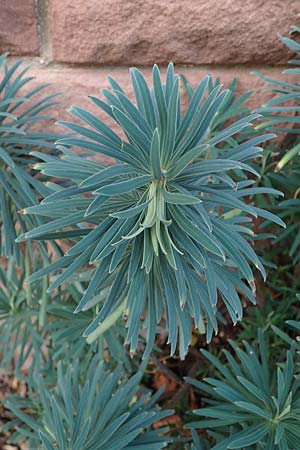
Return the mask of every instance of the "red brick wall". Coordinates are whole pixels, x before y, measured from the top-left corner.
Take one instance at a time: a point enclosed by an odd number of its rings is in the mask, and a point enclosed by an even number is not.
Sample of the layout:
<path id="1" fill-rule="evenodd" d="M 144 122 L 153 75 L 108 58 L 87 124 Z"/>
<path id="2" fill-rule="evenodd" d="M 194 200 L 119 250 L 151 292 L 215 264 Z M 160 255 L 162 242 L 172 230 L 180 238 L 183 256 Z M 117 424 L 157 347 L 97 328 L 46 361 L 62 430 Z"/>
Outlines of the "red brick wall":
<path id="1" fill-rule="evenodd" d="M 237 76 L 239 93 L 251 89 L 257 91 L 251 102 L 257 105 L 269 95 L 261 90 L 262 82 L 249 73 L 253 70 L 259 70 L 270 75 L 278 76 L 290 56 L 276 34 L 288 34 L 291 25 L 300 25 L 300 0 L 0 0 L 0 53 L 7 51 L 16 56 L 24 55 L 32 64 L 32 72 L 36 79 L 35 83 L 49 82 L 53 84 L 52 90 L 64 92 L 61 106 L 55 113 L 56 117 L 63 117 L 65 108 L 74 104 L 86 104 L 88 94 L 96 94 L 107 85 L 106 75 L 111 74 L 130 91 L 128 66 L 144 66 L 147 74 L 154 62 L 164 65 L 170 60 L 175 62 L 178 71 L 185 73 L 192 83 L 196 83 L 206 71 L 218 77 L 226 84 Z"/>

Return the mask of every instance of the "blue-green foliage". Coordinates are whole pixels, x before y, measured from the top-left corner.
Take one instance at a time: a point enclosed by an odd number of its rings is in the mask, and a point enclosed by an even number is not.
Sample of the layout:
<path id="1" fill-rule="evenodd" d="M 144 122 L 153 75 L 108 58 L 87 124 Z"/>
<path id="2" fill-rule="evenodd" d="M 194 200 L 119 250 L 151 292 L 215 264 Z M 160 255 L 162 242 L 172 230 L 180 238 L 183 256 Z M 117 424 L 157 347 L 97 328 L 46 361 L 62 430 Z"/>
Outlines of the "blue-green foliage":
<path id="1" fill-rule="evenodd" d="M 96 353 L 103 358 L 110 360 L 111 368 L 122 362 L 128 373 L 134 372 L 137 362 L 130 359 L 124 349 L 125 332 L 123 326 L 117 323 L 113 328 L 105 331 L 92 345 L 88 345 L 82 337 L 83 332 L 95 315 L 95 308 L 86 312 L 82 312 L 74 316 L 73 311 L 80 300 L 84 287 L 83 282 L 78 282 L 64 289 L 60 289 L 49 301 L 49 294 L 47 294 L 47 277 L 40 283 L 36 283 L 30 291 L 30 302 L 28 302 L 27 290 L 28 286 L 25 281 L 25 271 L 23 266 L 16 270 L 15 262 L 12 258 L 7 261 L 7 267 L 0 270 L 0 369 L 8 374 L 13 368 L 16 376 L 25 379 L 31 385 L 36 372 L 53 372 L 57 363 L 62 360 L 71 362 L 75 359 L 80 360 L 80 364 L 85 368 Z M 29 371 L 24 378 L 24 367 L 29 367 Z"/>
<path id="2" fill-rule="evenodd" d="M 24 281 L 25 275 L 24 271 L 18 277 L 14 261 L 11 257 L 5 269 L 0 266 L 0 353 L 1 357 L 0 364 L 0 368 L 4 373 L 8 373 L 14 366 L 15 375 L 21 378 L 23 369 L 26 364 L 30 369 L 29 377 L 33 371 L 40 367 L 42 355 L 42 347 L 45 336 L 44 332 L 40 334 L 38 330 L 38 323 L 41 316 L 39 301 L 42 301 L 46 294 L 46 286 L 38 285 L 30 292 L 30 303 L 28 304 L 27 300 L 26 289 L 24 289 Z"/>
<path id="3" fill-rule="evenodd" d="M 19 247 L 14 241 L 18 234 L 42 223 L 41 218 L 37 217 L 26 217 L 19 214 L 20 210 L 30 205 L 36 205 L 39 198 L 47 195 L 49 191 L 41 178 L 37 178 L 32 166 L 38 160 L 30 153 L 43 147 L 43 151 L 48 151 L 55 148 L 54 142 L 59 136 L 53 134 L 35 131 L 33 127 L 39 123 L 43 123 L 51 117 L 44 112 L 49 108 L 57 104 L 56 100 L 57 94 L 53 94 L 41 96 L 49 85 L 43 85 L 30 89 L 30 82 L 33 78 L 27 75 L 28 67 L 23 68 L 23 61 L 19 60 L 10 66 L 7 62 L 7 54 L 2 54 L 0 58 L 0 255 L 13 256 L 20 262 L 22 256 Z"/>
<path id="4" fill-rule="evenodd" d="M 261 333 L 258 346 L 244 344 L 245 350 L 231 341 L 234 354 L 225 349 L 225 361 L 203 350 L 213 374 L 202 381 L 187 380 L 206 395 L 201 398 L 208 405 L 194 412 L 200 419 L 188 426 L 193 429 L 192 437 L 172 440 L 154 423 L 168 417 L 173 411 L 160 411 L 156 404 L 161 392 L 152 396 L 140 382 L 154 343 L 157 324 L 165 322 L 173 355 L 178 341 L 181 359 L 186 355 L 194 325 L 210 340 L 218 330 L 218 320 L 225 311 L 235 325 L 243 317 L 242 299 L 256 303 L 255 270 L 266 276 L 262 261 L 255 252 L 252 219 L 259 216 L 280 226 L 287 217 L 290 228 L 279 237 L 282 241 L 297 228 L 290 224 L 290 215 L 298 216 L 298 199 L 289 199 L 280 206 L 279 217 L 261 208 L 261 203 L 278 212 L 275 197 L 281 193 L 273 188 L 294 192 L 289 186 L 297 187 L 298 166 L 294 164 L 299 151 L 299 143 L 279 161 L 274 162 L 272 149 L 266 150 L 261 171 L 263 175 L 268 163 L 281 174 L 267 173 L 265 187 L 254 187 L 256 170 L 262 151 L 260 147 L 274 136 L 273 131 L 288 131 L 277 126 L 287 118 L 281 112 L 297 113 L 286 121 L 298 124 L 299 105 L 281 108 L 286 101 L 297 100 L 300 91 L 298 86 L 271 80 L 280 96 L 249 116 L 244 104 L 250 93 L 234 100 L 235 82 L 227 90 L 207 75 L 194 90 L 183 76 L 183 83 L 189 98 L 188 108 L 183 113 L 180 96 L 180 78 L 169 64 L 164 82 L 156 65 L 153 69 L 151 87 L 137 68 L 130 71 L 136 102 L 130 100 L 119 85 L 109 77 L 111 88 L 102 90 L 106 101 L 91 97 L 101 116 L 105 113 L 112 128 L 96 115 L 76 106 L 69 109 L 76 122 L 59 122 L 73 134 L 60 136 L 57 146 L 53 145 L 54 135 L 32 132 L 31 125 L 47 117 L 40 113 L 52 105 L 52 95 L 31 104 L 31 98 L 45 87 L 36 88 L 23 98 L 18 92 L 30 79 L 19 73 L 20 61 L 8 68 L 5 55 L 0 58 L 4 73 L 0 86 L 0 224 L 2 253 L 12 256 L 6 269 L 0 269 L 0 368 L 26 382 L 27 396 L 9 395 L 5 403 L 11 419 L 1 431 L 5 433 L 14 428 L 10 441 L 16 443 L 27 440 L 31 448 L 43 450 L 158 450 L 165 447 L 195 450 L 295 450 L 300 448 L 299 429 L 300 407 L 298 345 L 293 337 L 276 327 L 287 311 L 284 305 L 273 314 L 274 300 L 267 305 L 262 320 L 270 335 L 271 326 L 291 349 L 274 371 L 274 353 L 271 359 Z M 299 235 L 289 252 L 296 263 L 299 259 Z M 99 154 L 114 158 L 114 166 L 99 162 Z M 253 124 L 261 114 L 269 121 L 253 130 Z M 243 334 L 250 334 L 257 321 L 250 318 Z M 129 359 L 123 343 L 130 343 L 131 357 L 138 348 L 136 359 Z M 284 38 L 289 47 L 299 52 L 299 44 Z M 299 322 L 291 319 L 287 325 L 299 331 Z M 62 239 L 69 248 L 65 254 L 58 244 Z M 18 243 L 27 243 L 24 260 Z M 48 243 L 56 249 L 50 258 L 47 254 Z M 25 285 L 29 267 L 36 271 Z M 269 131 L 260 137 L 257 132 L 260 127 Z M 43 255 L 32 252 L 37 245 L 36 240 Z M 140 365 L 139 374 L 128 377 Z M 141 348 L 146 361 L 140 364 Z"/>
<path id="5" fill-rule="evenodd" d="M 273 137 L 272 133 L 245 139 L 258 114 L 243 117 L 227 126 L 223 123 L 231 116 L 232 92 L 223 89 L 221 84 L 212 85 L 211 76 L 206 76 L 192 94 L 185 114 L 181 110 L 179 78 L 170 63 L 164 83 L 157 66 L 153 67 L 153 88 L 149 87 L 141 72 L 135 68 L 130 71 L 137 104 L 132 103 L 118 84 L 110 78 L 111 90 L 102 90 L 106 101 L 91 97 L 92 102 L 122 129 L 120 136 L 96 115 L 77 107 L 72 107 L 69 112 L 82 123 L 60 122 L 65 127 L 79 136 L 62 138 L 58 143 L 62 158 L 39 154 L 43 162 L 35 165 L 44 175 L 65 179 L 65 185 L 51 183 L 52 193 L 37 206 L 26 208 L 25 213 L 49 218 L 48 222 L 24 234 L 17 241 L 36 239 L 43 240 L 69 238 L 74 244 L 64 257 L 31 277 L 29 281 L 33 282 L 46 273 L 60 271 L 49 286 L 49 293 L 67 281 L 72 282 L 77 271 L 92 265 L 93 269 L 88 271 L 90 282 L 75 312 L 87 310 L 96 303 L 98 294 L 109 286 L 109 291 L 98 315 L 85 331 L 88 342 L 92 342 L 120 316 L 127 317 L 127 337 L 132 353 L 136 350 L 142 325 L 146 328 L 148 345 L 144 354 L 149 354 L 153 345 L 157 324 L 165 316 L 173 355 L 179 337 L 179 349 L 182 359 L 187 352 L 193 325 L 206 334 L 208 342 L 218 330 L 218 296 L 222 299 L 234 324 L 242 318 L 243 310 L 236 288 L 255 304 L 255 286 L 253 266 L 265 276 L 265 269 L 251 246 L 252 217 L 262 216 L 283 225 L 282 221 L 270 213 L 244 201 L 244 196 L 254 198 L 257 193 L 280 194 L 274 189 L 253 187 L 254 180 L 247 178 L 258 175 L 248 162 L 262 154 L 259 145 Z M 108 167 L 86 157 L 100 154 L 114 158 L 117 164 Z M 80 147 L 85 153 L 75 155 L 69 147 Z"/>
<path id="6" fill-rule="evenodd" d="M 39 376 L 30 393 L 30 400 L 14 396 L 9 396 L 6 405 L 16 418 L 17 427 L 15 435 L 11 438 L 15 443 L 25 439 L 29 442 L 30 448 L 48 450 L 143 450 L 149 449 L 156 450 L 164 448 L 170 440 L 162 435 L 167 429 L 150 430 L 150 427 L 157 421 L 165 418 L 170 415 L 172 411 L 160 412 L 154 405 L 162 392 L 158 392 L 151 398 L 149 393 L 139 393 L 139 384 L 141 376 L 139 373 L 127 381 L 120 381 L 121 371 L 117 370 L 112 373 L 106 372 L 104 363 L 96 357 L 90 362 L 87 372 L 83 375 L 82 366 L 75 361 L 64 370 L 62 363 L 58 363 L 57 374 L 57 381 L 54 388 L 45 384 Z M 5 429 L 14 424 L 10 423 Z"/>
<path id="7" fill-rule="evenodd" d="M 273 79 L 258 73 L 255 74 L 268 83 L 268 89 L 276 96 L 261 107 L 255 110 L 255 112 L 262 114 L 264 122 L 260 127 L 269 131 L 278 133 L 282 133 L 290 139 L 285 138 L 282 142 L 281 147 L 272 151 L 268 156 L 269 162 L 267 165 L 266 177 L 264 178 L 265 186 L 271 186 L 279 188 L 285 192 L 287 198 L 279 204 L 274 204 L 273 211 L 286 222 L 288 226 L 285 231 L 279 236 L 275 242 L 281 248 L 283 253 L 287 253 L 292 259 L 293 264 L 297 264 L 300 259 L 300 233 L 299 229 L 300 207 L 300 202 L 299 198 L 300 186 L 299 180 L 300 172 L 300 161 L 299 157 L 300 149 L 299 136 L 300 130 L 299 126 L 300 120 L 299 114 L 300 110 L 300 86 L 296 79 L 300 77 L 300 62 L 299 58 L 300 52 L 300 45 L 297 39 L 293 39 L 288 37 L 280 37 L 287 48 L 296 54 L 296 58 L 288 62 L 295 67 L 283 71 L 283 75 L 292 75 L 294 81 Z M 292 27 L 292 33 L 299 34 L 300 30 L 298 27 Z M 279 158 L 274 156 L 274 151 L 280 154 Z M 290 245 L 286 246 L 285 242 L 290 242 Z"/>
<path id="8" fill-rule="evenodd" d="M 226 364 L 206 351 L 201 351 L 218 371 L 218 378 L 208 378 L 201 381 L 190 379 L 188 381 L 205 393 L 209 397 L 202 399 L 209 405 L 194 412 L 201 418 L 187 427 L 207 429 L 216 442 L 211 450 L 240 449 L 253 449 L 294 450 L 300 447 L 299 425 L 300 417 L 300 393 L 299 358 L 293 348 L 287 353 L 286 359 L 278 363 L 277 367 L 273 367 L 274 362 L 268 358 L 268 350 L 261 332 L 258 337 L 259 342 L 258 349 L 245 342 L 243 351 L 236 343 L 231 342 L 234 354 L 224 350 Z"/>

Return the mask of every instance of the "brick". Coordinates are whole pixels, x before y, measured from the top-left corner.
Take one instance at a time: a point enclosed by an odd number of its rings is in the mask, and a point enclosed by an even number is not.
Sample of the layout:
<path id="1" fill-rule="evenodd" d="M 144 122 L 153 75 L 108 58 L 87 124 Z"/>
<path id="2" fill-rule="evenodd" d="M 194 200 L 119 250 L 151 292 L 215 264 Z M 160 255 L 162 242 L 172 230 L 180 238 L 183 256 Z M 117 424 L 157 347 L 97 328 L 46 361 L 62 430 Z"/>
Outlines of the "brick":
<path id="1" fill-rule="evenodd" d="M 171 1 L 151 0 L 85 0 L 64 0 L 63 8 L 61 0 L 49 0 L 49 20 L 53 38 L 52 42 L 54 59 L 59 62 L 90 64 L 131 65 L 149 65 L 173 61 L 178 64 L 277 64 L 286 63 L 289 55 L 284 46 L 278 38 L 276 33 L 287 34 L 290 26 L 296 24 L 299 13 L 299 0 L 210 0 L 175 0 Z"/>
<path id="2" fill-rule="evenodd" d="M 7 52 L 13 55 L 39 55 L 39 40 L 37 30 L 37 24 L 35 12 L 35 0 L 1 0 L 0 11 L 0 53 Z"/>

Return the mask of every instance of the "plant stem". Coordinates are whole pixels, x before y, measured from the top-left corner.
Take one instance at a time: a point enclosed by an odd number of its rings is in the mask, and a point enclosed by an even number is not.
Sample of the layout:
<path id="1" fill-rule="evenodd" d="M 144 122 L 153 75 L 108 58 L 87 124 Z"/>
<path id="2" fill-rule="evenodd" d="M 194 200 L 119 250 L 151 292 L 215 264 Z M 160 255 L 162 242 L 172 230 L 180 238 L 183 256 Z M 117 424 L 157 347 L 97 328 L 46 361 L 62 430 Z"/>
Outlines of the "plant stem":
<path id="1" fill-rule="evenodd" d="M 44 277 L 42 283 L 42 295 L 39 313 L 39 325 L 41 328 L 45 325 L 46 321 L 46 315 L 48 300 L 47 288 L 48 286 L 48 277 Z"/>
<path id="2" fill-rule="evenodd" d="M 25 252 L 25 281 L 30 276 L 31 272 L 31 267 L 30 258 L 29 249 L 28 245 L 26 245 Z M 26 301 L 29 307 L 30 306 L 32 301 L 32 291 L 30 283 L 25 282 Z"/>
<path id="3" fill-rule="evenodd" d="M 88 336 L 86 340 L 89 345 L 93 342 L 112 326 L 122 314 L 123 314 L 126 301 L 125 299 L 119 306 L 115 311 L 102 322 L 96 330 L 95 330 Z"/>

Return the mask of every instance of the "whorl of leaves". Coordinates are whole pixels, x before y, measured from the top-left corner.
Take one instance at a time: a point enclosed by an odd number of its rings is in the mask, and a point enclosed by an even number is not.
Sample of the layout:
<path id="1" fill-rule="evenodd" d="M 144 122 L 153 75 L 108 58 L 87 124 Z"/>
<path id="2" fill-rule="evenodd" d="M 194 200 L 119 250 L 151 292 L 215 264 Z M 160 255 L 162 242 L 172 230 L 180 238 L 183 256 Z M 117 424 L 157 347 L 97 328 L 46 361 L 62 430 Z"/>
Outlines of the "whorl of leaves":
<path id="1" fill-rule="evenodd" d="M 26 364 L 29 368 L 29 376 L 40 366 L 42 353 L 41 349 L 45 335 L 39 333 L 38 329 L 39 319 L 42 319 L 44 303 L 44 299 L 46 295 L 46 285 L 38 284 L 30 293 L 30 304 L 27 303 L 28 298 L 24 283 L 25 273 L 17 274 L 13 259 L 10 258 L 5 268 L 0 267 L 0 369 L 5 373 L 9 373 L 13 366 L 16 377 L 21 377 L 22 370 Z M 38 304 L 41 300 L 41 306 Z"/>
<path id="2" fill-rule="evenodd" d="M 52 376 L 56 363 L 61 360 L 71 362 L 77 359 L 84 368 L 96 354 L 106 361 L 109 352 L 110 368 L 112 369 L 122 362 L 128 374 L 137 369 L 138 362 L 129 358 L 124 349 L 124 343 L 126 332 L 122 323 L 116 323 L 114 327 L 103 331 L 103 335 L 89 346 L 83 338 L 82 334 L 95 315 L 96 307 L 85 312 L 81 312 L 75 316 L 73 312 L 80 300 L 84 288 L 82 283 L 78 282 L 61 289 L 49 300 L 47 278 L 31 287 L 26 284 L 24 267 L 16 267 L 14 258 L 10 258 L 5 266 L 0 268 L 0 372 L 9 373 L 13 370 L 16 376 L 26 380 L 32 386 L 36 372 L 46 372 L 48 376 Z M 25 377 L 23 367 L 28 367 Z M 37 261 L 32 265 L 37 266 Z"/>
<path id="3" fill-rule="evenodd" d="M 82 372 L 78 362 L 74 362 L 65 370 L 60 362 L 57 369 L 57 382 L 54 389 L 46 385 L 42 379 L 38 380 L 30 395 L 33 405 L 15 396 L 10 396 L 5 404 L 14 415 L 18 424 L 16 438 L 29 440 L 30 448 L 53 450 L 145 450 L 150 448 L 156 450 L 164 448 L 171 439 L 163 436 L 164 428 L 151 429 L 154 423 L 164 419 L 170 415 L 172 411 L 161 411 L 154 406 L 162 391 L 158 391 L 154 396 L 139 392 L 140 372 L 127 381 L 120 381 L 121 370 L 116 370 L 112 373 L 106 372 L 104 362 L 99 363 L 97 356 L 90 363 L 87 373 L 82 381 Z"/>
<path id="4" fill-rule="evenodd" d="M 187 427 L 207 429 L 217 442 L 211 450 L 236 449 L 251 449 L 294 450 L 300 447 L 299 424 L 300 402 L 300 382 L 298 364 L 294 362 L 295 352 L 292 348 L 287 354 L 286 360 L 278 364 L 277 371 L 272 367 L 272 363 L 268 358 L 268 352 L 263 335 L 259 332 L 259 345 L 257 349 L 244 342 L 245 350 L 240 349 L 236 343 L 231 342 L 235 355 L 227 351 L 224 351 L 228 363 L 224 364 L 209 352 L 202 350 L 202 352 L 216 369 L 219 374 L 218 378 L 207 378 L 202 382 L 189 378 L 188 381 L 209 396 L 207 400 L 208 406 L 194 412 L 201 418 Z"/>
<path id="5" fill-rule="evenodd" d="M 59 140 L 62 159 L 40 154 L 43 161 L 35 166 L 45 175 L 69 180 L 66 188 L 52 183 L 53 192 L 40 205 L 27 208 L 24 213 L 48 216 L 49 222 L 33 229 L 18 239 L 72 239 L 74 243 L 65 256 L 48 267 L 36 273 L 30 278 L 31 282 L 52 271 L 64 269 L 52 282 L 49 293 L 74 276 L 77 270 L 91 264 L 90 283 L 75 312 L 87 310 L 97 302 L 97 294 L 105 287 L 109 287 L 109 292 L 98 315 L 84 333 L 90 343 L 122 314 L 127 318 L 128 338 L 133 353 L 137 346 L 142 317 L 147 331 L 148 355 L 153 345 L 157 324 L 166 316 L 171 353 L 175 351 L 178 338 L 181 358 L 187 353 L 193 324 L 210 340 L 213 333 L 218 331 L 218 296 L 222 299 L 234 324 L 242 318 L 243 311 L 237 289 L 255 303 L 255 283 L 251 265 L 255 266 L 265 278 L 265 271 L 249 240 L 253 234 L 251 228 L 252 218 L 259 215 L 283 225 L 282 221 L 272 214 L 244 201 L 244 197 L 252 198 L 258 193 L 280 194 L 272 189 L 252 188 L 254 181 L 246 176 L 256 177 L 257 173 L 248 162 L 261 155 L 260 145 L 274 136 L 270 133 L 243 141 L 242 136 L 259 116 L 255 114 L 244 117 L 222 128 L 219 124 L 215 131 L 211 133 L 214 121 L 230 93 L 219 84 L 210 90 L 211 78 L 206 76 L 191 96 L 187 110 L 183 113 L 181 109 L 179 78 L 170 63 L 163 83 L 158 66 L 153 67 L 153 88 L 149 87 L 139 69 L 131 69 L 131 77 L 136 99 L 135 105 L 115 81 L 109 78 L 112 90 L 103 89 L 106 102 L 92 96 L 91 101 L 119 125 L 124 139 L 95 115 L 78 107 L 72 107 L 69 112 L 82 123 L 60 122 L 64 127 L 80 136 L 69 137 Z M 86 157 L 92 153 L 115 158 L 116 164 L 108 167 Z M 90 152 L 78 156 L 70 151 L 70 145 Z"/>
<path id="6" fill-rule="evenodd" d="M 41 85 L 31 89 L 27 87 L 33 77 L 27 76 L 28 67 L 22 68 L 23 61 L 19 60 L 10 66 L 7 62 L 7 54 L 3 54 L 0 58 L 0 255 L 14 256 L 20 264 L 21 255 L 19 247 L 14 241 L 18 234 L 42 223 L 41 218 L 37 217 L 26 217 L 19 214 L 19 210 L 38 203 L 38 198 L 47 195 L 49 191 L 40 178 L 35 177 L 36 173 L 31 166 L 38 159 L 30 153 L 41 148 L 45 150 L 55 147 L 54 142 L 59 136 L 49 133 L 33 131 L 32 126 L 51 117 L 44 112 L 50 107 L 58 103 L 53 100 L 58 94 L 52 94 L 42 97 L 38 95 L 50 85 Z"/>
<path id="7" fill-rule="evenodd" d="M 291 59 L 289 62 L 294 67 L 282 71 L 283 75 L 288 75 L 293 76 L 293 80 L 274 79 L 259 73 L 255 74 L 269 84 L 266 87 L 275 94 L 271 100 L 255 111 L 263 115 L 264 123 L 260 126 L 271 131 L 285 133 L 286 137 L 281 148 L 275 150 L 281 154 L 280 159 L 275 162 L 274 174 L 268 174 L 271 181 L 268 186 L 277 184 L 286 193 L 288 198 L 273 207 L 273 211 L 280 217 L 287 222 L 287 230 L 279 235 L 275 243 L 287 242 L 289 239 L 291 243 L 286 249 L 294 264 L 300 263 L 300 232 L 299 228 L 300 208 L 300 200 L 299 198 L 300 186 L 299 178 L 300 174 L 300 145 L 299 138 L 300 130 L 299 126 L 300 122 L 300 88 L 299 84 L 300 70 L 300 44 L 296 39 L 280 36 L 281 40 L 287 47 L 291 51 L 295 53 L 296 58 Z M 300 27 L 292 27 L 291 36 L 299 36 L 300 31 Z"/>

